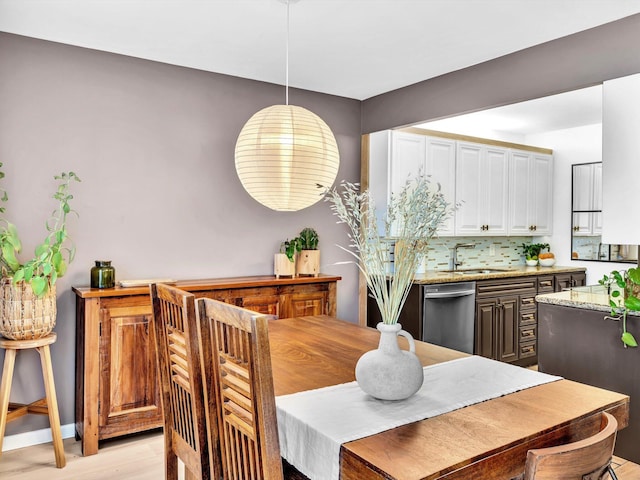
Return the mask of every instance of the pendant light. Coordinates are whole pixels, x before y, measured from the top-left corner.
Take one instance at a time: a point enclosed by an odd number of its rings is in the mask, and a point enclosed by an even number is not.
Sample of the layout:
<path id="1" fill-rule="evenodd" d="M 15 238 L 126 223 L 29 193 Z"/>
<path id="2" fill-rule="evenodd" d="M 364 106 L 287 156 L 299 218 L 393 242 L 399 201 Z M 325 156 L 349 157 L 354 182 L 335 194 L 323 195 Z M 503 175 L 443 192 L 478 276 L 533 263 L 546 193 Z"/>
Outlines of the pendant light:
<path id="1" fill-rule="evenodd" d="M 259 111 L 251 117 L 241 130 L 235 148 L 235 162 L 237 174 L 245 190 L 258 202 L 276 211 L 297 211 L 312 205 L 322 199 L 323 189 L 318 186 L 330 187 L 335 180 L 339 166 L 339 154 L 336 141 L 330 129 L 322 119 L 307 109 L 289 104 L 288 91 L 289 81 L 289 3 L 293 0 L 282 0 L 287 6 L 286 79 L 285 96 L 286 104 L 271 106 Z"/>

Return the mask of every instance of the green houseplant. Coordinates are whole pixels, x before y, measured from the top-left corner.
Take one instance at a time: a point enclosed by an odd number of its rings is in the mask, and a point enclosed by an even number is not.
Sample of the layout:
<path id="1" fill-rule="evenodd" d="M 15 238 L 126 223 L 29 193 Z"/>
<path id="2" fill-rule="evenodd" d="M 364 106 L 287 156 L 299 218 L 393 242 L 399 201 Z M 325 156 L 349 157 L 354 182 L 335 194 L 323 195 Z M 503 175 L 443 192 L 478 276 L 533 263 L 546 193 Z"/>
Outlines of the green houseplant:
<path id="1" fill-rule="evenodd" d="M 638 347 L 637 342 L 633 335 L 627 331 L 627 315 L 629 311 L 640 311 L 640 298 L 638 298 L 638 291 L 640 291 L 640 267 L 636 267 L 621 271 L 615 270 L 608 275 L 604 275 L 598 282 L 607 288 L 611 310 L 611 316 L 604 317 L 610 319 L 622 321 L 622 331 L 621 340 L 625 347 Z"/>
<path id="2" fill-rule="evenodd" d="M 538 257 L 543 249 L 549 250 L 550 246 L 548 243 L 523 243 L 521 247 L 525 256 L 526 263 L 533 262 L 538 263 Z"/>
<path id="3" fill-rule="evenodd" d="M 1 325 L 0 334 L 9 338 L 18 339 L 34 338 L 48 334 L 55 324 L 55 313 L 56 307 L 55 288 L 56 280 L 66 274 L 67 266 L 74 258 L 75 249 L 66 229 L 67 215 L 74 213 L 69 203 L 73 197 L 69 191 L 71 182 L 81 181 L 74 172 L 64 172 L 53 178 L 59 182 L 53 198 L 59 203 L 46 223 L 47 234 L 43 242 L 36 247 L 33 258 L 23 262 L 18 257 L 22 249 L 22 244 L 16 226 L 4 217 L 6 210 L 5 206 L 0 206 L 0 274 L 3 293 L 0 303 Z M 9 199 L 6 190 L 0 189 L 0 201 L 5 202 Z M 5 174 L 0 170 L 0 180 Z"/>
<path id="4" fill-rule="evenodd" d="M 307 227 L 302 229 L 298 237 L 297 238 L 300 249 L 296 264 L 296 275 L 309 275 L 318 276 L 320 267 L 320 250 L 318 249 L 319 237 L 315 229 Z"/>
<path id="5" fill-rule="evenodd" d="M 296 237 L 290 240 L 288 239 L 280 243 L 280 251 L 274 255 L 274 273 L 277 279 L 281 276 L 287 276 L 296 277 L 296 259 L 297 255 L 301 250 L 300 238 Z"/>

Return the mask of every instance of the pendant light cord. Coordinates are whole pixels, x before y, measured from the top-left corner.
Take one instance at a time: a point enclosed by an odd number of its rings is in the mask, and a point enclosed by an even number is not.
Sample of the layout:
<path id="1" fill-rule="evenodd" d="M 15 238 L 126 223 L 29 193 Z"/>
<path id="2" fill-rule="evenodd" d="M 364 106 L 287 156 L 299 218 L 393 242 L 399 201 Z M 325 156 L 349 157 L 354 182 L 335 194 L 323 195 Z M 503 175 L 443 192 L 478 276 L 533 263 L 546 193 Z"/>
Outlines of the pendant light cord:
<path id="1" fill-rule="evenodd" d="M 289 95 L 288 91 L 289 83 L 289 27 L 290 23 L 289 19 L 290 13 L 290 0 L 286 0 L 287 10 L 287 14 L 286 45 L 286 70 L 285 74 L 286 82 L 285 91 L 286 105 L 289 106 Z"/>

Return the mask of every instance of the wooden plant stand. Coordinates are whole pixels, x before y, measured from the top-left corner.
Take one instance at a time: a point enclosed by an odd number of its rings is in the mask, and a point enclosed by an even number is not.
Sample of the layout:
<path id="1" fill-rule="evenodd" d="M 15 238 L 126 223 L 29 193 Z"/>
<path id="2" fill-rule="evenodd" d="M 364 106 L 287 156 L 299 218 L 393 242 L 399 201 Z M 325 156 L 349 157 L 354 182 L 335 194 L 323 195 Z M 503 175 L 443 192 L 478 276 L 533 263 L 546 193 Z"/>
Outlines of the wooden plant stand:
<path id="1" fill-rule="evenodd" d="M 7 423 L 28 414 L 48 414 L 53 442 L 56 466 L 61 469 L 67 464 L 64 452 L 56 394 L 49 345 L 55 342 L 57 338 L 55 332 L 41 338 L 32 340 L 11 340 L 0 337 L 0 348 L 6 349 L 2 378 L 0 385 L 0 456 L 2 452 L 2 445 Z M 46 397 L 26 405 L 9 402 L 10 392 L 17 350 L 36 348 L 40 356 L 43 374 Z"/>

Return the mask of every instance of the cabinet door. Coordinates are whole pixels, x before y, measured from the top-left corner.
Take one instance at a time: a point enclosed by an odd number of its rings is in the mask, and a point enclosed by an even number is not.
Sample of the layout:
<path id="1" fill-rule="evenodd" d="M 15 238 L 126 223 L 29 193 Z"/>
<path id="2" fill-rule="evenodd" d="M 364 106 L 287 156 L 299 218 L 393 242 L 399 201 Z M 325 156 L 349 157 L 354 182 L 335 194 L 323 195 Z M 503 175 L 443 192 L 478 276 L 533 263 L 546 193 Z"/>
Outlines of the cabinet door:
<path id="1" fill-rule="evenodd" d="M 433 137 L 426 137 L 426 162 L 425 173 L 431 177 L 430 179 L 433 187 L 439 184 L 445 200 L 453 206 L 455 203 L 455 184 L 456 146 L 455 141 L 451 140 Z M 438 236 L 450 236 L 454 235 L 455 217 L 453 214 L 438 230 Z"/>
<path id="2" fill-rule="evenodd" d="M 281 318 L 286 318 L 295 317 L 327 314 L 328 296 L 328 291 L 318 291 L 314 292 L 293 292 L 282 296 L 282 311 Z"/>
<path id="3" fill-rule="evenodd" d="M 587 211 L 593 209 L 593 172 L 594 172 L 592 164 L 586 164 L 582 165 L 573 165 L 573 177 L 572 181 L 573 189 L 573 211 Z"/>
<path id="4" fill-rule="evenodd" d="M 555 275 L 555 292 L 559 292 L 569 288 L 572 286 L 572 278 L 571 274 L 559 274 Z"/>
<path id="5" fill-rule="evenodd" d="M 518 359 L 519 351 L 520 327 L 519 308 L 519 296 L 510 296 L 508 297 L 500 297 L 497 302 L 497 306 L 498 312 L 496 326 L 497 330 L 498 352 L 497 360 L 505 362 L 512 362 Z"/>
<path id="6" fill-rule="evenodd" d="M 529 216 L 534 235 L 548 235 L 552 233 L 553 205 L 553 164 L 551 155 L 539 154 L 531 154 L 531 176 L 533 188 L 529 198 L 530 202 Z"/>
<path id="7" fill-rule="evenodd" d="M 508 202 L 508 165 L 509 153 L 507 149 L 496 147 L 489 147 L 478 144 L 459 142 L 457 147 L 456 170 L 456 203 L 460 203 L 460 207 L 456 213 L 455 227 L 456 235 L 487 235 L 491 236 L 507 234 Z"/>
<path id="8" fill-rule="evenodd" d="M 241 299 L 240 304 L 242 307 L 256 312 L 268 315 L 279 315 L 279 310 L 280 297 L 277 295 L 254 295 L 252 296 L 246 296 Z"/>
<path id="9" fill-rule="evenodd" d="M 480 145 L 459 142 L 457 147 L 456 168 L 456 203 L 461 204 L 456 212 L 455 229 L 456 235 L 479 235 L 485 231 L 481 228 L 484 224 L 482 195 L 483 189 L 480 182 L 482 149 Z"/>
<path id="10" fill-rule="evenodd" d="M 497 316 L 496 299 L 478 299 L 476 302 L 475 354 L 494 359 L 497 358 L 497 342 L 495 325 Z"/>
<path id="11" fill-rule="evenodd" d="M 402 132 L 392 132 L 392 156 L 390 168 L 390 193 L 392 194 L 400 191 L 404 186 L 408 179 L 417 177 L 420 172 L 425 170 L 426 140 L 426 136 Z"/>
<path id="12" fill-rule="evenodd" d="M 486 222 L 487 228 L 482 231 L 485 235 L 507 235 L 508 193 L 508 167 L 509 153 L 506 149 L 495 147 L 487 147 L 482 170 L 481 187 L 484 191 Z"/>
<path id="13" fill-rule="evenodd" d="M 532 180 L 530 177 L 530 171 L 531 155 L 527 152 L 513 151 L 509 167 L 510 186 L 509 195 L 510 199 L 509 212 L 509 231 L 511 235 L 532 235 L 532 226 L 530 210 L 531 209 L 530 200 L 533 190 Z"/>
<path id="14" fill-rule="evenodd" d="M 392 195 L 398 194 L 410 179 L 415 179 L 419 174 L 425 170 L 426 140 L 426 136 L 402 132 L 392 132 L 392 152 L 391 161 L 389 169 L 390 174 L 389 183 L 389 194 L 386 205 L 390 203 Z M 394 224 L 391 227 L 392 235 L 396 233 L 396 228 Z"/>
<path id="15" fill-rule="evenodd" d="M 151 306 L 112 307 L 102 308 L 100 312 L 101 321 L 100 354 L 100 384 L 99 415 L 100 439 L 145 430 L 162 425 L 161 403 L 158 386 L 155 341 L 155 337 L 152 326 L 152 317 Z"/>

